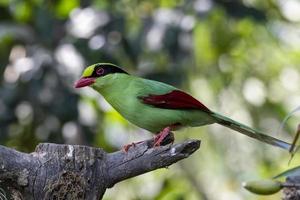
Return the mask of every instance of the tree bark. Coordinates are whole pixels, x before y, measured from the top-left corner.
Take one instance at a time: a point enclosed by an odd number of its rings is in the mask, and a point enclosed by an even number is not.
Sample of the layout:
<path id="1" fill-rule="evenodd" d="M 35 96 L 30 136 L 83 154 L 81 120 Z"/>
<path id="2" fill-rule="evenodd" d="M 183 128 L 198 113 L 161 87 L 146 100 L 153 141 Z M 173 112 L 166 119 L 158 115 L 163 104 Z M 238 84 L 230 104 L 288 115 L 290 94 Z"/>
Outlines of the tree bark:
<path id="1" fill-rule="evenodd" d="M 153 140 L 149 140 L 142 143 L 137 144 L 127 152 L 119 151 L 112 153 L 108 153 L 99 148 L 76 145 L 65 145 L 45 143 L 39 144 L 34 152 L 29 154 L 23 153 L 0 145 L 0 199 L 32 199 L 36 200 L 47 199 L 88 199 L 97 200 L 102 198 L 107 188 L 113 187 L 117 183 L 123 180 L 160 168 L 166 167 L 180 160 L 188 157 L 200 147 L 200 140 L 188 140 L 178 144 L 169 144 L 158 147 L 153 147 Z"/>
<path id="2" fill-rule="evenodd" d="M 283 190 L 283 196 L 282 200 L 299 200 L 300 198 L 300 187 L 299 189 L 300 181 L 300 176 L 288 176 L 286 179 L 286 183 L 284 184 L 288 184 L 292 185 L 295 184 L 295 187 L 285 187 Z"/>

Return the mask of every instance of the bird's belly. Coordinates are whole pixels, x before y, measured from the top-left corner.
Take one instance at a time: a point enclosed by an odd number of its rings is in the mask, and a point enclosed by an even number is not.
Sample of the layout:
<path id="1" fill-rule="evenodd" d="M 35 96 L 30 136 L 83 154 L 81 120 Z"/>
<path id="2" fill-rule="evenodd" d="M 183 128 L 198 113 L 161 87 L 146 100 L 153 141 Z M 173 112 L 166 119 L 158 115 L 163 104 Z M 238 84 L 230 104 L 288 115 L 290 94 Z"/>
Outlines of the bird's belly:
<path id="1" fill-rule="evenodd" d="M 182 124 L 182 119 L 178 114 L 178 113 L 164 109 L 151 108 L 151 110 L 145 109 L 139 110 L 137 111 L 133 114 L 128 114 L 130 115 L 125 114 L 124 117 L 128 119 L 128 121 L 129 121 L 137 126 L 152 132 L 155 133 L 160 131 L 164 128 L 171 125 L 178 124 Z"/>
<path id="2" fill-rule="evenodd" d="M 119 110 L 120 114 L 129 121 L 137 126 L 147 130 L 154 133 L 161 131 L 164 128 L 171 125 L 180 124 L 180 126 L 200 126 L 208 124 L 214 123 L 214 119 L 210 117 L 207 113 L 201 111 L 195 110 L 186 110 L 166 109 L 151 107 L 153 106 L 144 105 L 139 107 L 138 105 L 136 109 L 124 110 Z"/>

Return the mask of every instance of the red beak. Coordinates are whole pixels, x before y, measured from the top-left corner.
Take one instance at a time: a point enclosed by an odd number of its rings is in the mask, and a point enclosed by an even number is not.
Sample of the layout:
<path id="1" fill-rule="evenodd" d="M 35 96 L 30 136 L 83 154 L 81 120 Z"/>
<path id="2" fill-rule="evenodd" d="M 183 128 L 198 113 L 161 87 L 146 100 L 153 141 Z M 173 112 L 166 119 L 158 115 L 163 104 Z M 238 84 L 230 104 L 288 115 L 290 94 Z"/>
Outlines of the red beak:
<path id="1" fill-rule="evenodd" d="M 83 77 L 81 78 L 76 82 L 74 86 L 75 88 L 79 88 L 91 85 L 91 84 L 95 83 L 95 78 L 91 77 Z"/>

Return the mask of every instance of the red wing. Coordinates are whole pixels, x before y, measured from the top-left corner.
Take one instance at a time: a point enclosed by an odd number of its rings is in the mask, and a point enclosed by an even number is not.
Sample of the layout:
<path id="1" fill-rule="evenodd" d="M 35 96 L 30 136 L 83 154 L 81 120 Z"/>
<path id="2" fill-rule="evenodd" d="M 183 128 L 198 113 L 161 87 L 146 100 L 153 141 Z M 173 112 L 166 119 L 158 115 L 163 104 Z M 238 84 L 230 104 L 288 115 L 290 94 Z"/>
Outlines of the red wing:
<path id="1" fill-rule="evenodd" d="M 138 97 L 141 99 L 143 103 L 151 105 L 159 108 L 174 109 L 198 109 L 206 112 L 210 112 L 210 110 L 204 105 L 196 99 L 194 98 L 190 95 L 181 91 L 177 90 L 173 90 L 172 92 L 166 94 L 160 95 L 153 95 L 151 94 L 147 96 Z"/>

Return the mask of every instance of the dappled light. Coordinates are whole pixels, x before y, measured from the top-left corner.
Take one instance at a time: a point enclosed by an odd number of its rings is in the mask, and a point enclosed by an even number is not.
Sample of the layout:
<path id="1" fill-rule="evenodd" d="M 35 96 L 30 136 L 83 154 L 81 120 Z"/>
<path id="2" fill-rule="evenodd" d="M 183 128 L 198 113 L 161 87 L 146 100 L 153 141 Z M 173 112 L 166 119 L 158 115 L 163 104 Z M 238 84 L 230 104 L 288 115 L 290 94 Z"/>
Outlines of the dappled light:
<path id="1" fill-rule="evenodd" d="M 38 143 L 80 144 L 102 148 L 109 152 L 115 151 L 130 143 L 152 138 L 152 134 L 135 126 L 123 118 L 100 94 L 87 87 L 75 89 L 74 84 L 81 76 L 84 69 L 93 63 L 113 63 L 133 75 L 156 80 L 173 85 L 190 94 L 212 110 L 285 141 L 292 142 L 299 119 L 300 113 L 296 111 L 281 129 L 281 123 L 285 116 L 300 105 L 300 2 L 296 0 L 244 1 L 210 0 L 193 0 L 189 1 L 167 0 L 141 1 L 77 1 L 62 0 L 58 1 L 0 1 L 0 144 L 28 152 L 32 152 Z M 243 181 L 270 178 L 289 168 L 299 165 L 300 158 L 297 152 L 288 167 L 290 155 L 280 149 L 257 141 L 216 124 L 201 127 L 181 129 L 175 132 L 176 142 L 190 138 L 201 139 L 201 148 L 191 157 L 166 169 L 159 170 L 119 183 L 107 191 L 103 199 L 107 200 L 118 199 L 154 199 L 161 200 L 184 199 L 194 200 L 199 199 L 217 200 L 262 199 L 244 190 L 241 184 Z M 279 193 L 264 199 L 280 199 Z"/>

